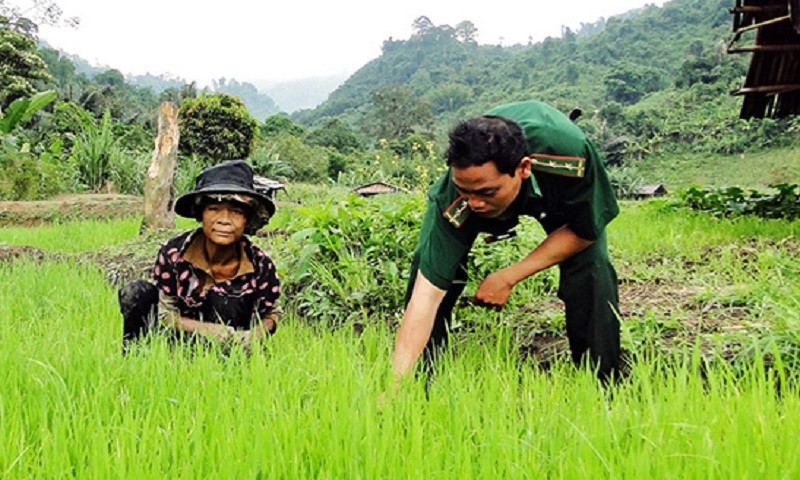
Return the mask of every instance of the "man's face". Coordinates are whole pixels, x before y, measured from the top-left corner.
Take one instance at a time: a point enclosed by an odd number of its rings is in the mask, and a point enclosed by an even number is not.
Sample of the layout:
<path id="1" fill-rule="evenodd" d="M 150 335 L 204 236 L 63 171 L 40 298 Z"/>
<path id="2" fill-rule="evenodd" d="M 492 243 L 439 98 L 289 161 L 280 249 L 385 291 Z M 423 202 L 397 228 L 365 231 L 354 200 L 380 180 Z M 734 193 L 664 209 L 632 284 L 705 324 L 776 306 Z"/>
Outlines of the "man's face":
<path id="1" fill-rule="evenodd" d="M 514 176 L 503 174 L 498 171 L 494 162 L 490 161 L 480 166 L 472 166 L 465 168 L 452 168 L 452 178 L 461 196 L 467 199 L 469 208 L 480 216 L 488 218 L 495 218 L 505 212 L 518 195 L 523 181 L 529 178 L 531 174 L 531 166 L 529 158 L 523 158 L 516 170 Z"/>

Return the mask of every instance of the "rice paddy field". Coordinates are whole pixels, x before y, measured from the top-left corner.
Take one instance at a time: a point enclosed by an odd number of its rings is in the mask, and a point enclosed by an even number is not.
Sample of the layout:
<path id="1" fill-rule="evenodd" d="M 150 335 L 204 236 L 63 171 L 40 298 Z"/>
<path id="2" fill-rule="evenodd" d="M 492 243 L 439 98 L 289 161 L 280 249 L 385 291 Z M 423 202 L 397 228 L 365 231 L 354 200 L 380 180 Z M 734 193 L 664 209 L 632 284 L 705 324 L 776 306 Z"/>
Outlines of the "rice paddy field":
<path id="1" fill-rule="evenodd" d="M 798 221 L 714 220 L 659 208 L 627 205 L 610 233 L 613 256 L 629 285 L 681 286 L 658 292 L 659 303 L 639 302 L 632 294 L 647 290 L 623 289 L 622 302 L 629 304 L 622 324 L 630 371 L 619 383 L 603 388 L 591 372 L 576 368 L 560 355 L 545 369 L 531 356 L 520 355 L 514 324 L 502 321 L 480 335 L 466 335 L 446 358 L 430 384 L 421 377 L 412 378 L 378 401 L 389 384 L 394 322 L 371 321 L 363 329 L 319 328 L 290 309 L 277 334 L 250 352 L 168 345 L 157 337 L 123 357 L 120 350 L 121 324 L 114 286 L 99 263 L 80 260 L 82 254 L 124 243 L 138 236 L 136 220 L 74 221 L 35 227 L 0 228 L 0 243 L 60 253 L 51 257 L 13 256 L 0 264 L 0 479 L 110 478 L 390 479 L 417 478 L 800 479 L 800 398 L 796 379 L 800 273 L 797 251 Z M 704 329 L 696 321 L 721 305 L 728 306 L 727 324 Z M 274 244 L 278 264 L 285 245 Z M 723 354 L 735 343 L 738 357 Z M 668 357 L 652 345 L 670 346 Z"/>

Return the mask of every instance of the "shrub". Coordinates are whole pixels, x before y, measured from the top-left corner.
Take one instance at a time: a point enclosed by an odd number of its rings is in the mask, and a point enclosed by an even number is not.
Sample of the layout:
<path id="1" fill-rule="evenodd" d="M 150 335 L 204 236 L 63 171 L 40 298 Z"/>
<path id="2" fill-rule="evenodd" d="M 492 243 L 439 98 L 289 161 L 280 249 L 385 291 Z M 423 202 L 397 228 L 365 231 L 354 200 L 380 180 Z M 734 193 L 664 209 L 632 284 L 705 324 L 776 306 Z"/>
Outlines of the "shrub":
<path id="1" fill-rule="evenodd" d="M 239 98 L 225 94 L 213 94 L 195 98 L 184 99 L 180 109 L 180 127 L 181 135 L 179 147 L 181 153 L 185 155 L 194 154 L 220 161 L 230 159 L 247 158 L 252 151 L 255 134 L 258 124 L 256 120 L 250 116 L 244 104 Z"/>
<path id="2" fill-rule="evenodd" d="M 746 215 L 753 215 L 763 218 L 774 218 L 793 219 L 800 218 L 800 187 L 796 184 L 772 184 L 771 187 L 778 191 L 769 193 L 752 190 L 746 191 L 739 187 L 731 187 L 719 189 L 704 189 L 697 187 L 691 187 L 681 194 L 683 203 L 693 209 L 707 212 L 718 217 Z"/>
<path id="3" fill-rule="evenodd" d="M 297 207 L 286 227 L 291 236 L 290 249 L 285 255 L 291 262 L 283 275 L 286 296 L 300 316 L 314 322 L 329 325 L 340 325 L 366 317 L 401 312 L 411 256 L 415 247 L 422 214 L 421 196 L 391 195 L 391 199 L 381 197 L 366 199 L 351 195 L 343 201 L 310 207 Z"/>

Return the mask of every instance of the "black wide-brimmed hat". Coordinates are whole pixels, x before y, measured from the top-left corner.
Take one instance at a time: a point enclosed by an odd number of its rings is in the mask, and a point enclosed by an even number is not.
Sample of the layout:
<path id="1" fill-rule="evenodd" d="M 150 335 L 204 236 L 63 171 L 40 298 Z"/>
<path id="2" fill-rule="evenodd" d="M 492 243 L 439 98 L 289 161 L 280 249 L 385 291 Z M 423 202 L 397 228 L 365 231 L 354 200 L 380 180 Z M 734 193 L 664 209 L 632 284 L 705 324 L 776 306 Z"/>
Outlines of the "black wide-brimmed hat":
<path id="1" fill-rule="evenodd" d="M 230 160 L 205 169 L 197 176 L 195 189 L 179 197 L 175 203 L 174 210 L 178 215 L 189 218 L 198 218 L 202 212 L 198 210 L 204 197 L 220 200 L 235 201 L 244 204 L 252 209 L 255 217 L 248 222 L 248 233 L 253 233 L 267 223 L 275 211 L 275 205 L 269 197 L 255 190 L 253 181 L 254 173 L 249 164 L 242 160 Z"/>

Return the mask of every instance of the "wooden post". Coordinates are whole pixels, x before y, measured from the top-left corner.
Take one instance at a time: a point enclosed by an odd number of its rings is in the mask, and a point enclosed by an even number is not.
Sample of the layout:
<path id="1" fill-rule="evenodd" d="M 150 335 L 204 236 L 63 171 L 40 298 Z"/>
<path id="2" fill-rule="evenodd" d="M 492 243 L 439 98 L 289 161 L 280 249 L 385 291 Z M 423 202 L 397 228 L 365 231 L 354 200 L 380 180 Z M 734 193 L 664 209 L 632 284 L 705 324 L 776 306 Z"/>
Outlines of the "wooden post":
<path id="1" fill-rule="evenodd" d="M 151 164 L 147 171 L 144 188 L 144 217 L 139 233 L 149 230 L 174 228 L 175 224 L 174 214 L 172 210 L 174 199 L 174 190 L 173 181 L 176 168 L 179 138 L 178 117 L 178 107 L 172 102 L 163 102 L 160 107 L 158 119 L 158 130 Z"/>

